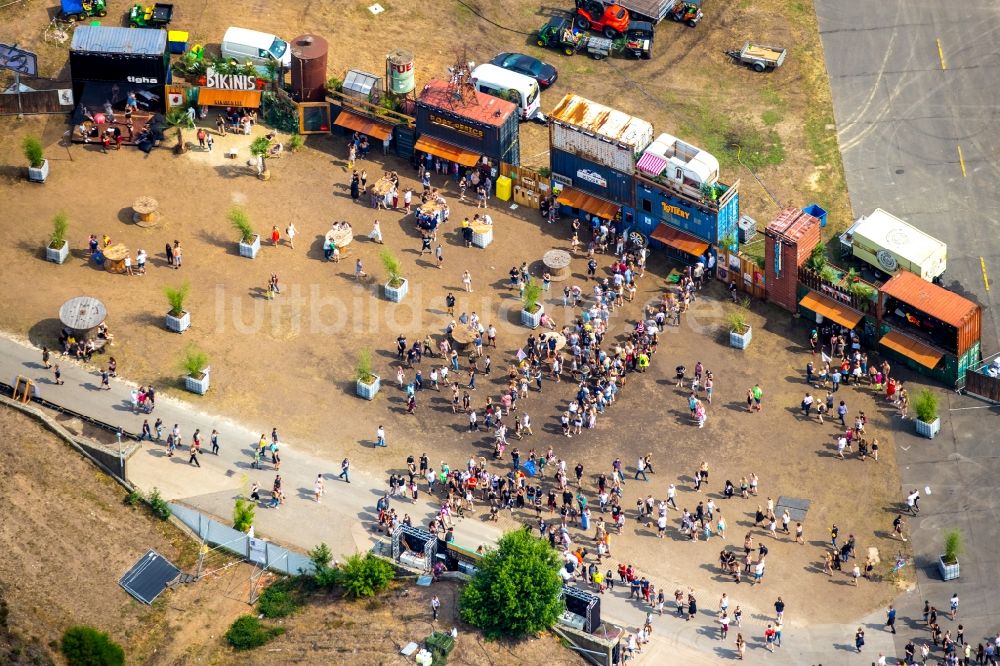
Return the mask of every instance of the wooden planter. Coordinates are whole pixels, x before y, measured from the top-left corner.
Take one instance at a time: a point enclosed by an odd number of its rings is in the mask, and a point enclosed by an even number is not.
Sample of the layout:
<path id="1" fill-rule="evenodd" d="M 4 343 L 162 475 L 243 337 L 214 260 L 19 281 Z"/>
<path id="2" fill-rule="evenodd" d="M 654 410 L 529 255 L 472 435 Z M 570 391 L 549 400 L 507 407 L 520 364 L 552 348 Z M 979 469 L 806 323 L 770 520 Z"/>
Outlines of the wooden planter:
<path id="1" fill-rule="evenodd" d="M 209 388 L 210 384 L 210 369 L 207 368 L 197 376 L 189 375 L 185 376 L 185 388 L 189 391 L 201 395 L 205 394 Z"/>
<path id="2" fill-rule="evenodd" d="M 360 380 L 356 380 L 356 394 L 360 397 L 364 398 L 368 400 L 373 400 L 380 388 L 380 377 L 376 375 L 373 375 L 374 379 L 372 383 L 368 384 L 364 383 Z"/>
<path id="3" fill-rule="evenodd" d="M 940 556 L 938 562 L 938 568 L 943 581 L 947 581 L 957 579 L 960 577 L 960 564 L 957 558 L 954 564 L 947 564 L 945 561 L 944 556 Z"/>
<path id="4" fill-rule="evenodd" d="M 29 166 L 28 169 L 28 177 L 29 181 L 34 182 L 44 183 L 49 175 L 49 164 L 47 159 L 43 161 L 42 166 L 37 168 Z"/>
<path id="5" fill-rule="evenodd" d="M 46 246 L 46 260 L 59 264 L 63 264 L 67 257 L 68 257 L 69 249 L 68 241 L 64 240 L 62 246 L 58 249 L 51 248 L 51 245 Z"/>
<path id="6" fill-rule="evenodd" d="M 929 423 L 922 421 L 918 418 L 914 419 L 916 430 L 918 434 L 932 440 L 940 430 L 940 417 Z"/>
<path id="7" fill-rule="evenodd" d="M 730 330 L 730 346 L 738 349 L 745 350 L 749 345 L 752 339 L 752 327 L 747 325 L 745 332 L 741 333 Z"/>
<path id="8" fill-rule="evenodd" d="M 239 243 L 239 252 L 240 256 L 250 258 L 252 259 L 256 257 L 260 250 L 261 246 L 260 239 L 260 234 L 254 236 L 254 239 L 252 243 L 245 243 L 241 240 Z"/>
<path id="9" fill-rule="evenodd" d="M 392 287 L 388 282 L 384 286 L 384 292 L 387 299 L 393 302 L 401 302 L 408 292 L 408 281 L 404 279 L 399 287 Z"/>
<path id="10" fill-rule="evenodd" d="M 190 327 L 190 313 L 186 311 L 179 317 L 176 317 L 168 312 L 165 317 L 165 324 L 167 329 L 174 332 L 182 333 Z"/>
<path id="11" fill-rule="evenodd" d="M 533 329 L 538 328 L 541 322 L 541 318 L 544 312 L 544 307 L 539 304 L 538 309 L 533 313 L 532 313 L 525 309 L 521 309 L 521 323 L 527 327 Z"/>

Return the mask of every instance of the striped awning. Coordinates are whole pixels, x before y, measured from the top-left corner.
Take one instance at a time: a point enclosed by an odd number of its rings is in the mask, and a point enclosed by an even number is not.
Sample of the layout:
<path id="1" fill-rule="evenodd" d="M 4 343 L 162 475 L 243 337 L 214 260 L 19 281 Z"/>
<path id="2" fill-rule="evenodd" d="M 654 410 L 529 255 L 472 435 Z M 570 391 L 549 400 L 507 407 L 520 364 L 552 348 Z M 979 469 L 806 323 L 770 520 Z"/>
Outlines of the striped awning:
<path id="1" fill-rule="evenodd" d="M 654 176 L 660 175 L 668 164 L 666 159 L 654 153 L 647 152 L 637 162 L 637 168 L 644 173 Z"/>

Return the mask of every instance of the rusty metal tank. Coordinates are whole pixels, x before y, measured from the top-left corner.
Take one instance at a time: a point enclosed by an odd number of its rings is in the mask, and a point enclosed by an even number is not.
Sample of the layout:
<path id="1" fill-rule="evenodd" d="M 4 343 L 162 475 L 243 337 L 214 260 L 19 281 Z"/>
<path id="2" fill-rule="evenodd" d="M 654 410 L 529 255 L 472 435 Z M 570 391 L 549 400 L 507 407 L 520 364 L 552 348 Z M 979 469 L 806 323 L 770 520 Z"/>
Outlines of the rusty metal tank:
<path id="1" fill-rule="evenodd" d="M 297 37 L 291 41 L 291 69 L 293 94 L 301 101 L 323 101 L 325 97 L 325 87 L 327 75 L 328 42 L 320 36 L 308 34 Z"/>

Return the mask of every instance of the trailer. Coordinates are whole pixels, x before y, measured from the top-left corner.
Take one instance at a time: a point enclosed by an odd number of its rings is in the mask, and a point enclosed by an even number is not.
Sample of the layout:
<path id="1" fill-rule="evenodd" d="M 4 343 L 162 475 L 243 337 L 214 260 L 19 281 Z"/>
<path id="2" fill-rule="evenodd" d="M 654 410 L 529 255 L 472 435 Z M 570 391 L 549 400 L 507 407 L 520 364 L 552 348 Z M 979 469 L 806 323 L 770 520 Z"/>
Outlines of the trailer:
<path id="1" fill-rule="evenodd" d="M 683 22 L 690 27 L 695 27 L 703 17 L 703 13 L 701 9 L 701 0 L 618 0 L 618 4 L 627 9 L 634 20 L 645 20 L 655 24 L 667 18 L 671 19 L 677 22 Z"/>
<path id="2" fill-rule="evenodd" d="M 730 56 L 738 63 L 748 66 L 757 72 L 776 69 L 782 65 L 787 54 L 787 49 L 780 47 L 757 44 L 747 41 L 741 49 L 726 51 L 726 55 Z"/>
<path id="3" fill-rule="evenodd" d="M 578 52 L 585 52 L 597 61 L 609 56 L 613 47 L 613 42 L 609 39 L 592 35 L 583 30 L 577 29 L 572 21 L 563 17 L 552 17 L 538 32 L 536 42 L 538 46 L 554 48 L 560 50 L 566 55 L 573 55 Z"/>
<path id="4" fill-rule="evenodd" d="M 839 237 L 843 254 L 849 254 L 869 264 L 883 273 L 891 275 L 901 269 L 915 274 L 928 281 L 940 284 L 947 265 L 947 245 L 880 208 L 876 208 L 870 215 L 860 217 L 851 227 Z"/>

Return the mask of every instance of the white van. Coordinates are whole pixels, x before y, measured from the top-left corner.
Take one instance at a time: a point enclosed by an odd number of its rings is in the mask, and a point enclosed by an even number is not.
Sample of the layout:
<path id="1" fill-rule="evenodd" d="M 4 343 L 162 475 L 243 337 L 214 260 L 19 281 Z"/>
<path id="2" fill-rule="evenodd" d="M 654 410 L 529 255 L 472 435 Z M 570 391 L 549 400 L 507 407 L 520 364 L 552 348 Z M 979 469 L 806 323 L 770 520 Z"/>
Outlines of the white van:
<path id="1" fill-rule="evenodd" d="M 224 59 L 234 59 L 240 62 L 249 61 L 256 65 L 264 65 L 271 61 L 277 61 L 286 68 L 291 66 L 291 51 L 288 43 L 272 34 L 236 27 L 229 27 L 226 32 L 221 45 L 221 52 Z"/>
<path id="2" fill-rule="evenodd" d="M 492 64 L 481 64 L 474 69 L 471 76 L 473 84 L 477 91 L 511 101 L 519 108 L 521 120 L 528 120 L 541 115 L 540 108 L 540 91 L 537 82 L 532 78 L 522 74 L 508 70 Z"/>

